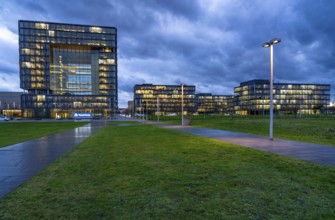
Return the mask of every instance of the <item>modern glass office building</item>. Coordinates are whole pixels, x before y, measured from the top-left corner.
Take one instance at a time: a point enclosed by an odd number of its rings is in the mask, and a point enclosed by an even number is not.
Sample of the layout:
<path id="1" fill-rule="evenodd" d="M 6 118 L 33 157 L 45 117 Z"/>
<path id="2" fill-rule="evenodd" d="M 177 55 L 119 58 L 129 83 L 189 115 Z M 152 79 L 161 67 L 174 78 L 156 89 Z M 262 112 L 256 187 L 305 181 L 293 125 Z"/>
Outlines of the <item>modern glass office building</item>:
<path id="1" fill-rule="evenodd" d="M 262 115 L 269 114 L 270 102 L 269 80 L 252 80 L 240 83 L 240 86 L 234 88 L 234 95 L 213 95 L 210 93 L 201 93 L 195 94 L 195 86 L 188 86 L 184 85 L 184 114 L 199 114 L 201 115 L 212 114 Z M 310 114 L 331 113 L 330 104 L 330 84 L 302 84 L 274 83 L 274 112 L 277 114 Z M 160 115 L 173 114 L 181 114 L 181 105 L 182 89 L 181 85 L 161 85 L 143 84 L 134 86 L 134 110 L 136 114 L 153 115 L 160 111 Z"/>
<path id="2" fill-rule="evenodd" d="M 326 113 L 330 103 L 330 84 L 301 84 L 279 83 L 274 83 L 273 96 L 274 94 L 274 112 L 281 114 L 315 114 Z M 269 86 L 270 88 L 269 80 L 253 80 L 240 83 L 240 86 L 234 88 L 234 112 L 237 114 L 247 115 L 260 114 L 269 114 L 270 104 Z"/>
<path id="3" fill-rule="evenodd" d="M 226 114 L 230 113 L 230 108 L 229 104 L 230 104 L 229 100 L 233 99 L 233 95 L 213 95 L 210 93 L 198 93 L 200 94 L 196 94 L 196 107 L 198 114 L 206 115 L 207 114 Z"/>
<path id="4" fill-rule="evenodd" d="M 188 114 L 196 112 L 195 105 L 195 86 L 189 85 L 162 85 L 144 84 L 139 85 L 134 85 L 134 110 L 136 114 L 147 115 L 167 115 L 171 114 L 180 115 L 181 111 L 182 102 L 183 100 L 184 107 L 183 105 L 184 114 Z"/>
<path id="5" fill-rule="evenodd" d="M 74 112 L 85 112 L 90 113 L 95 117 L 109 117 L 117 108 L 118 104 L 117 97 L 117 29 L 113 27 L 68 24 L 34 21 L 27 21 L 19 20 L 20 84 L 21 88 L 25 90 L 25 94 L 21 95 L 21 100 L 23 117 L 32 118 L 55 118 L 56 116 L 69 119 Z"/>

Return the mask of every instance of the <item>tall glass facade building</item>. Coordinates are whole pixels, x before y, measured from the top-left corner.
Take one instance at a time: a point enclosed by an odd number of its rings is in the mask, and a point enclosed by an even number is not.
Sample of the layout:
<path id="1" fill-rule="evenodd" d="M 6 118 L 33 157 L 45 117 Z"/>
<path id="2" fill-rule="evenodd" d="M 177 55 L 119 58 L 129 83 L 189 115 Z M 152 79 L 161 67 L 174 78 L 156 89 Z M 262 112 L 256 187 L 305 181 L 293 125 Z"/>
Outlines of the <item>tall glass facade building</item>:
<path id="1" fill-rule="evenodd" d="M 274 101 L 274 112 L 282 114 L 315 114 L 326 113 L 330 105 L 330 84 L 306 84 L 274 83 L 273 95 Z M 270 104 L 270 87 L 269 80 L 252 80 L 240 83 L 240 86 L 234 88 L 234 110 L 236 114 L 248 115 L 259 114 L 269 114 Z"/>
<path id="2" fill-rule="evenodd" d="M 80 25 L 20 20 L 19 25 L 20 80 L 20 87 L 26 91 L 21 97 L 22 111 L 23 117 L 30 118 L 55 118 L 56 116 L 69 119 L 74 112 L 89 112 L 95 117 L 109 117 L 117 108 L 118 104 L 117 97 L 117 29 L 113 27 Z"/>

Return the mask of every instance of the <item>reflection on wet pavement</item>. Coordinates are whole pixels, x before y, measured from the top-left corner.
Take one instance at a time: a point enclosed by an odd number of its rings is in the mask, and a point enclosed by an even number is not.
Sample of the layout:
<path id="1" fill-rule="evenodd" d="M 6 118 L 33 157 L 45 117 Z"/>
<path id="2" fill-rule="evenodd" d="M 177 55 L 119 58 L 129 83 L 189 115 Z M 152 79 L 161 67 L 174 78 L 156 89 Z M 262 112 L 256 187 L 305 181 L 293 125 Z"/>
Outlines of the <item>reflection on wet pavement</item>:
<path id="1" fill-rule="evenodd" d="M 0 148 L 0 198 L 5 196 L 5 195 L 30 178 L 38 173 L 43 168 L 61 156 L 66 152 L 84 140 L 106 124 L 102 121 L 97 121 L 84 126 L 80 127 L 64 132 L 40 138 L 2 148 Z"/>
<path id="2" fill-rule="evenodd" d="M 76 138 L 87 137 L 88 132 L 90 135 L 91 131 L 91 126 L 85 126 L 83 127 L 75 128 L 75 136 Z"/>

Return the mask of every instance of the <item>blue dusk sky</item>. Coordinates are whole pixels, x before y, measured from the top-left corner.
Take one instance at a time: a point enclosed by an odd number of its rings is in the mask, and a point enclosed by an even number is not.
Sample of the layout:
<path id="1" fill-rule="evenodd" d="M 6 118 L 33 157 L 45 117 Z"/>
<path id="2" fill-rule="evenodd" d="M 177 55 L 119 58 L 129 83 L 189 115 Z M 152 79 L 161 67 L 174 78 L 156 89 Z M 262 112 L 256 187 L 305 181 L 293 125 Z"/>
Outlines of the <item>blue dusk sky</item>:
<path id="1" fill-rule="evenodd" d="M 19 83 L 18 28 L 18 20 L 31 20 L 66 23 L 108 26 L 118 27 L 118 62 L 119 106 L 125 107 L 128 100 L 132 100 L 134 85 L 143 83 L 164 84 L 181 84 L 196 85 L 196 92 L 208 92 L 214 94 L 233 94 L 233 90 L 240 82 L 256 79 L 269 79 L 269 50 L 260 46 L 275 37 L 281 38 L 282 42 L 274 47 L 274 82 L 307 83 L 317 83 L 332 84 L 331 99 L 335 102 L 335 12 L 335 1 L 323 0 L 178 0 L 61 0 L 54 1 L 46 0 L 1 0 L 0 9 L 0 91 L 21 91 Z"/>

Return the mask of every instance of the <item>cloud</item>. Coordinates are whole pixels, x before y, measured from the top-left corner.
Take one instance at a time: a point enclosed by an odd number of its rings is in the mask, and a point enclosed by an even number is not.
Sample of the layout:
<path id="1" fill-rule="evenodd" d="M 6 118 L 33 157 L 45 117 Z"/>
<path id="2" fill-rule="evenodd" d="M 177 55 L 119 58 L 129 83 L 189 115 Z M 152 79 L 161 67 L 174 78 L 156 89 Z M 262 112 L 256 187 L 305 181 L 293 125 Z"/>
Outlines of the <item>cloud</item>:
<path id="1" fill-rule="evenodd" d="M 19 80 L 19 76 L 13 77 L 13 75 L 12 74 L 8 74 L 6 73 L 0 72 L 0 81 L 1 89 L 0 91 L 20 91 L 19 84 L 20 84 Z"/>
<path id="2" fill-rule="evenodd" d="M 38 2 L 40 1 L 23 1 L 22 4 L 22 8 L 23 8 L 27 11 L 29 11 L 33 13 L 45 14 L 48 13 L 46 9 L 39 3 Z"/>
<path id="3" fill-rule="evenodd" d="M 1 53 L 0 60 L 0 91 L 17 91 L 19 88 L 19 78 L 18 71 L 19 73 L 18 60 L 18 49 L 17 47 L 18 43 L 18 39 L 17 35 L 10 31 L 6 26 L 0 25 L 0 55 Z"/>
<path id="4" fill-rule="evenodd" d="M 335 3 L 323 0 L 306 2 L 301 0 L 294 1 L 284 0 L 273 0 L 269 1 L 259 0 L 252 1 L 236 0 L 175 0 L 165 1 L 145 0 L 141 1 L 131 0 L 103 0 L 96 2 L 88 0 L 59 1 L 39 0 L 5 0 L 0 7 L 1 32 L 6 34 L 0 37 L 0 54 L 7 54 L 0 57 L 0 72 L 17 76 L 18 72 L 18 65 L 17 20 L 21 19 L 112 26 L 118 27 L 118 48 L 119 66 L 118 71 L 119 93 L 119 103 L 127 103 L 122 99 L 132 99 L 133 85 L 143 83 L 166 84 L 177 84 L 184 83 L 197 86 L 197 92 L 205 92 L 229 94 L 233 94 L 233 88 L 243 81 L 254 79 L 269 78 L 269 50 L 261 47 L 262 43 L 276 37 L 282 38 L 282 42 L 274 47 L 275 75 L 275 80 L 283 82 L 310 83 L 332 83 L 332 98 L 335 99 L 335 64 L 334 60 L 335 52 L 335 30 L 333 26 L 335 15 L 331 10 L 335 7 Z"/>

